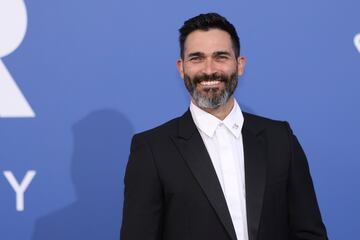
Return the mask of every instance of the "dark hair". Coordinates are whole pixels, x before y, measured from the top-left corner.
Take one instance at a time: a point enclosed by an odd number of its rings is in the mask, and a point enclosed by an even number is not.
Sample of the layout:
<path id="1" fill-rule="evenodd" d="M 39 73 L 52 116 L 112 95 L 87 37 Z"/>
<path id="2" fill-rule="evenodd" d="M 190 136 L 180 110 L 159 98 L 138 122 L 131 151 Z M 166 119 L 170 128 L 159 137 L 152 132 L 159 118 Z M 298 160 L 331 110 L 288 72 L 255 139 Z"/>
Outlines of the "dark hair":
<path id="1" fill-rule="evenodd" d="M 179 30 L 180 36 L 179 35 L 180 50 L 180 54 L 182 59 L 184 56 L 184 44 L 187 37 L 191 32 L 198 30 L 208 31 L 210 29 L 219 29 L 224 31 L 228 33 L 231 37 L 232 42 L 236 58 L 240 53 L 240 42 L 235 28 L 226 18 L 222 16 L 217 13 L 207 13 L 205 14 L 201 14 L 185 21 L 183 25 Z"/>

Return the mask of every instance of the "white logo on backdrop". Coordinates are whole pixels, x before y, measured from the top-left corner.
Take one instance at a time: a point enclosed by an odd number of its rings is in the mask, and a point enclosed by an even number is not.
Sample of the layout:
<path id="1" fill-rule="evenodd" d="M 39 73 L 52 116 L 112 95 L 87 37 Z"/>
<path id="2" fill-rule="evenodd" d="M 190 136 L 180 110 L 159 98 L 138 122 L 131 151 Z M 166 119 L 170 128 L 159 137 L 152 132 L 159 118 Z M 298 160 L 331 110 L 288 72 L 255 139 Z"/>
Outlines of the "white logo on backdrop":
<path id="1" fill-rule="evenodd" d="M 35 175 L 36 175 L 36 171 L 32 170 L 28 170 L 30 171 L 27 171 L 21 183 L 18 182 L 11 171 L 4 171 L 3 173 L 5 177 L 6 178 L 13 189 L 16 195 L 16 210 L 19 211 L 24 211 L 24 194 L 27 189 L 32 181 Z"/>
<path id="2" fill-rule="evenodd" d="M 360 53 L 360 34 L 359 32 L 356 36 L 355 34 L 354 40 L 354 44 L 359 53 Z"/>
<path id="3" fill-rule="evenodd" d="M 25 36 L 27 25 L 27 16 L 26 7 L 23 0 L 0 0 L 0 118 L 5 117 L 20 117 L 18 118 L 27 117 L 35 117 L 35 114 L 25 98 L 21 92 L 1 58 L 2 58 L 8 55 L 18 48 Z"/>

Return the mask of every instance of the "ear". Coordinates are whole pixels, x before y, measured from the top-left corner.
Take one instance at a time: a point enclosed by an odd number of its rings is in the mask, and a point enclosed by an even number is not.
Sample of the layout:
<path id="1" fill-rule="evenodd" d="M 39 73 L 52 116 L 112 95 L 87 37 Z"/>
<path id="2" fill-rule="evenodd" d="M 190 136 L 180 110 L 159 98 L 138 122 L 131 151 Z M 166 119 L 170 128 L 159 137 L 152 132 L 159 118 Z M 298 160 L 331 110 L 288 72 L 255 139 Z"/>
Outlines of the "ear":
<path id="1" fill-rule="evenodd" d="M 244 56 L 239 56 L 237 60 L 239 61 L 237 61 L 238 63 L 238 76 L 240 76 L 244 73 L 246 60 Z"/>
<path id="2" fill-rule="evenodd" d="M 176 65 L 176 66 L 178 70 L 181 77 L 182 78 L 184 79 L 184 74 L 183 65 L 183 61 L 180 57 L 178 60 L 177 58 Z"/>

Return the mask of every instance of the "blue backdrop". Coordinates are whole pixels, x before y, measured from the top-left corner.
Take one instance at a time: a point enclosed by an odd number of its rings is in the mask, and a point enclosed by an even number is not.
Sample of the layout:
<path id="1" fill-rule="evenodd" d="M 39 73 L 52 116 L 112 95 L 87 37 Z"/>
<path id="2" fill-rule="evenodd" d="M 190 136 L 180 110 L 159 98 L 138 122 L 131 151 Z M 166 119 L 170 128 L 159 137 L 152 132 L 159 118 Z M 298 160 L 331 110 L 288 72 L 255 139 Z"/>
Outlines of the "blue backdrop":
<path id="1" fill-rule="evenodd" d="M 189 98 L 175 67 L 175 61 L 179 55 L 177 30 L 185 19 L 203 12 L 216 11 L 227 17 L 238 29 L 242 45 L 242 54 L 247 57 L 246 73 L 240 80 L 236 96 L 243 110 L 272 118 L 289 121 L 307 154 L 323 218 L 331 239 L 355 239 L 358 234 L 360 207 L 359 176 L 360 136 L 360 40 L 355 37 L 360 31 L 359 18 L 360 0 L 288 1 L 284 0 L 262 1 L 235 0 L 131 1 L 101 0 L 55 1 L 25 1 L 28 23 L 25 38 L 17 50 L 1 59 L 16 82 L 36 116 L 32 118 L 0 117 L 0 240 L 118 239 L 122 212 L 123 190 L 123 176 L 129 151 L 129 142 L 134 133 L 151 128 L 183 113 L 189 105 Z M 29 170 L 36 171 L 24 194 L 24 211 L 17 210 L 15 192 L 4 172 L 11 173 L 19 184 Z"/>

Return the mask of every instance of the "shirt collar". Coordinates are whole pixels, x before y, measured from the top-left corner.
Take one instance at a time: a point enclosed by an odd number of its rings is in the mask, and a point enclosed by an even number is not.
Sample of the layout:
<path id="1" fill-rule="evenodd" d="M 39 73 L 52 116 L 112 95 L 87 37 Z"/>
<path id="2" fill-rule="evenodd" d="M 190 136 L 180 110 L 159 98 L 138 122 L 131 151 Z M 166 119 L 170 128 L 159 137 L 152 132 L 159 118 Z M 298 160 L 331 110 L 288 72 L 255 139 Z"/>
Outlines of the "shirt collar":
<path id="1" fill-rule="evenodd" d="M 238 139 L 241 135 L 241 130 L 243 125 L 244 119 L 240 107 L 234 98 L 234 105 L 231 111 L 226 118 L 222 121 L 214 116 L 201 109 L 191 102 L 190 105 L 190 111 L 192 115 L 194 122 L 198 129 L 199 129 L 211 138 L 213 137 L 217 128 L 220 124 L 224 124 L 231 133 Z"/>

